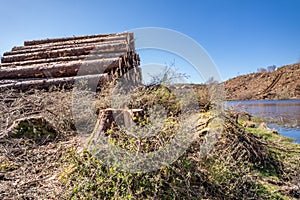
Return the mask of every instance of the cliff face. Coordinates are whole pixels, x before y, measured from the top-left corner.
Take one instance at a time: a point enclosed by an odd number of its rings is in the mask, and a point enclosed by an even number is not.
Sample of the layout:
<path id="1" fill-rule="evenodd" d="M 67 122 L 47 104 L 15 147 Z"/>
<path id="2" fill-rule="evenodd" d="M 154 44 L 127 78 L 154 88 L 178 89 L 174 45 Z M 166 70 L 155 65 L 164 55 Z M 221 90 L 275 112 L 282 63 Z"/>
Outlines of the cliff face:
<path id="1" fill-rule="evenodd" d="M 246 75 L 239 76 L 228 80 L 224 82 L 224 86 L 226 91 L 226 96 L 227 100 L 247 100 L 270 99 L 300 99 L 300 63 L 288 65 L 281 67 L 276 70 L 272 72 L 268 72 L 254 73 Z"/>

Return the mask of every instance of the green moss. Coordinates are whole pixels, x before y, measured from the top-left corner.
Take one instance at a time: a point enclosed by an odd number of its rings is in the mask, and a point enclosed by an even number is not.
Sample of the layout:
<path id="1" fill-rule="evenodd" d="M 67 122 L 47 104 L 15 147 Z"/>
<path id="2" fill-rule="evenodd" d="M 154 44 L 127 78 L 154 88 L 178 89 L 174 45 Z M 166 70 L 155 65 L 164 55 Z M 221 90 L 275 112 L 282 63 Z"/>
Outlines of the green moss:
<path id="1" fill-rule="evenodd" d="M 248 127 L 244 129 L 250 133 L 254 134 L 266 140 L 274 142 L 283 142 L 290 143 L 294 140 L 292 138 L 286 137 L 276 133 L 272 133 L 274 132 L 271 130 L 255 128 L 248 128 Z"/>
<path id="2" fill-rule="evenodd" d="M 38 143 L 41 143 L 55 139 L 57 137 L 57 133 L 54 129 L 48 122 L 41 118 L 31 118 L 33 119 L 29 119 L 21 121 L 15 128 L 14 132 L 10 135 L 10 137 L 15 138 L 23 138 L 30 139 Z"/>
<path id="3" fill-rule="evenodd" d="M 238 119 L 238 124 L 243 125 L 244 124 L 244 120 L 242 119 Z"/>
<path id="4" fill-rule="evenodd" d="M 288 200 L 293 199 L 280 193 L 277 186 L 267 183 L 261 183 L 257 185 L 258 187 L 258 191 L 257 191 L 259 195 L 264 196 L 264 199 L 271 200 Z"/>
<path id="5" fill-rule="evenodd" d="M 3 171 L 3 172 L 15 170 L 17 168 L 14 164 L 13 162 L 7 161 L 5 162 L 0 163 L 0 172 Z"/>

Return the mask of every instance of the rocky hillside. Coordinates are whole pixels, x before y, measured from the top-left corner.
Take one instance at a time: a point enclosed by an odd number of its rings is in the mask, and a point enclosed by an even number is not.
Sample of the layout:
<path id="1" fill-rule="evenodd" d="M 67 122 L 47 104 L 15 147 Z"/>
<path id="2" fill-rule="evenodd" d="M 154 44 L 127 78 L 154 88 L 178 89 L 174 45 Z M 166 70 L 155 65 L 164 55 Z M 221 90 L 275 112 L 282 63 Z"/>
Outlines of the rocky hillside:
<path id="1" fill-rule="evenodd" d="M 287 65 L 279 68 L 272 72 L 267 72 L 253 73 L 236 77 L 228 80 L 224 82 L 224 86 L 226 91 L 226 98 L 229 100 L 247 100 L 270 99 L 300 99 L 300 63 L 296 63 L 298 64 Z"/>

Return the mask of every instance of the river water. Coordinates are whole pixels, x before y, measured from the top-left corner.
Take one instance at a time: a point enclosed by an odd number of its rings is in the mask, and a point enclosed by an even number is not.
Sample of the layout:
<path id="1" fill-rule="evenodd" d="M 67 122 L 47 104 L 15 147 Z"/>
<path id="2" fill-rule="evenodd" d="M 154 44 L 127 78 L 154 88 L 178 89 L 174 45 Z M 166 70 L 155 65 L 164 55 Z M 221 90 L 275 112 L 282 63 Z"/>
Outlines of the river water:
<path id="1" fill-rule="evenodd" d="M 268 122 L 268 127 L 274 128 L 281 134 L 288 137 L 294 138 L 296 143 L 300 143 L 300 100 L 253 100 L 249 101 L 228 101 L 226 107 L 231 108 L 237 111 L 243 111 L 255 116 L 266 118 Z"/>

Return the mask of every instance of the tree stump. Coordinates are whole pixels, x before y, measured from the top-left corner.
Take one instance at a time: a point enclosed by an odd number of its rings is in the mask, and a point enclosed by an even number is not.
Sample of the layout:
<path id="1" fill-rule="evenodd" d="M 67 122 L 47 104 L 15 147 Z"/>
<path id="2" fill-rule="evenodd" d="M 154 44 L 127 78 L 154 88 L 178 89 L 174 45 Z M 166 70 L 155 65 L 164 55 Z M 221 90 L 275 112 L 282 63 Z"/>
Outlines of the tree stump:
<path id="1" fill-rule="evenodd" d="M 88 145 L 92 144 L 93 143 L 97 143 L 98 140 L 101 134 L 105 134 L 108 130 L 116 128 L 122 128 L 129 129 L 133 127 L 135 125 L 134 118 L 139 118 L 144 117 L 144 113 L 143 109 L 110 109 L 112 108 L 108 109 L 100 110 L 98 117 L 98 119 L 93 132 L 90 137 L 88 141 Z"/>

